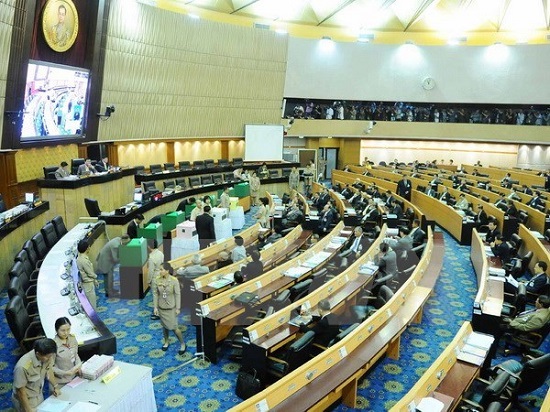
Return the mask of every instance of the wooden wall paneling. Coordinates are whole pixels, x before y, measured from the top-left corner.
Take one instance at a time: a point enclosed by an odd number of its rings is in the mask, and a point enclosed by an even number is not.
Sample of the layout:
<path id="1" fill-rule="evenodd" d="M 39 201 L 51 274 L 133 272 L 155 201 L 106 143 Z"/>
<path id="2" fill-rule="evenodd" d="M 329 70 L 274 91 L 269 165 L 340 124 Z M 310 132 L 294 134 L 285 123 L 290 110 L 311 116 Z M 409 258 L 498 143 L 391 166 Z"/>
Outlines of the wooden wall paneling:
<path id="1" fill-rule="evenodd" d="M 227 140 L 223 140 L 222 142 L 221 140 L 221 151 L 220 158 L 225 159 L 229 159 L 229 143 Z"/>
<path id="2" fill-rule="evenodd" d="M 174 142 L 172 141 L 166 143 L 166 162 L 168 162 L 175 163 L 175 159 Z"/>
<path id="3" fill-rule="evenodd" d="M 106 146 L 106 152 L 109 159 L 109 163 L 112 165 L 117 166 L 119 165 L 119 160 L 117 147 L 112 143 L 107 143 Z"/>

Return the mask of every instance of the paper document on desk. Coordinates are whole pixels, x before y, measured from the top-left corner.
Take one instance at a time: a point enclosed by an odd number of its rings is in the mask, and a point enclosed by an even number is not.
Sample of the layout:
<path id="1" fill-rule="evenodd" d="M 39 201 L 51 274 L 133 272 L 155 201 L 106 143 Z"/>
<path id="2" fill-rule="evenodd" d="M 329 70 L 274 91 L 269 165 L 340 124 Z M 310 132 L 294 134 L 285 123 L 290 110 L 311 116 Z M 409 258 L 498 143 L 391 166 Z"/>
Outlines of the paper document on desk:
<path id="1" fill-rule="evenodd" d="M 471 354 L 477 356 L 481 357 L 485 357 L 487 353 L 486 349 L 479 348 L 466 343 L 462 348 L 462 352 Z"/>
<path id="2" fill-rule="evenodd" d="M 434 398 L 430 397 L 427 397 L 422 399 L 416 407 L 416 410 L 420 412 L 438 412 L 442 411 L 444 407 L 444 403 Z"/>
<path id="3" fill-rule="evenodd" d="M 66 411 L 69 412 L 93 412 L 97 411 L 102 407 L 99 404 L 90 402 L 83 402 L 79 401 Z"/>
<path id="4" fill-rule="evenodd" d="M 310 268 L 302 266 L 295 266 L 297 267 L 292 267 L 283 272 L 283 275 L 290 277 L 297 278 L 306 273 L 310 270 Z"/>
<path id="5" fill-rule="evenodd" d="M 489 273 L 489 275 L 500 276 L 505 276 L 506 271 L 502 268 L 489 267 L 488 271 Z"/>
<path id="6" fill-rule="evenodd" d="M 368 262 L 365 264 L 361 265 L 359 269 L 358 274 L 365 275 L 372 275 L 377 269 L 378 271 L 378 266 L 376 265 L 372 262 Z"/>
<path id="7" fill-rule="evenodd" d="M 512 275 L 508 275 L 506 278 L 506 282 L 515 287 L 516 288 L 518 287 L 519 283 Z"/>
<path id="8" fill-rule="evenodd" d="M 485 252 L 488 257 L 494 257 L 494 254 L 490 246 L 485 246 L 484 248 Z"/>
<path id="9" fill-rule="evenodd" d="M 494 340 L 493 336 L 481 333 L 476 332 L 472 332 L 468 337 L 466 343 L 467 344 L 481 349 L 488 350 L 491 346 Z"/>
<path id="10" fill-rule="evenodd" d="M 232 283 L 232 281 L 228 279 L 224 278 L 222 278 L 215 281 L 208 283 L 208 287 L 209 286 L 215 289 L 219 289 Z"/>
<path id="11" fill-rule="evenodd" d="M 289 324 L 293 325 L 297 327 L 298 327 L 302 324 L 308 325 L 307 324 L 312 321 L 312 316 L 310 315 L 299 315 L 289 321 Z"/>
<path id="12" fill-rule="evenodd" d="M 311 268 L 315 267 L 319 265 L 332 256 L 332 254 L 328 252 L 322 251 L 317 253 L 312 257 L 302 264 L 302 266 L 310 267 Z"/>
<path id="13" fill-rule="evenodd" d="M 457 355 L 457 359 L 461 360 L 461 361 L 480 366 L 483 364 L 485 357 L 481 357 L 473 354 L 463 352 L 459 352 Z"/>
<path id="14" fill-rule="evenodd" d="M 52 396 L 51 396 L 39 405 L 37 409 L 38 412 L 62 412 L 66 410 L 71 404 L 71 402 L 58 399 Z"/>
<path id="15" fill-rule="evenodd" d="M 531 230 L 532 231 L 530 231 L 533 236 L 538 239 L 544 239 L 544 234 L 543 236 L 540 232 Z"/>

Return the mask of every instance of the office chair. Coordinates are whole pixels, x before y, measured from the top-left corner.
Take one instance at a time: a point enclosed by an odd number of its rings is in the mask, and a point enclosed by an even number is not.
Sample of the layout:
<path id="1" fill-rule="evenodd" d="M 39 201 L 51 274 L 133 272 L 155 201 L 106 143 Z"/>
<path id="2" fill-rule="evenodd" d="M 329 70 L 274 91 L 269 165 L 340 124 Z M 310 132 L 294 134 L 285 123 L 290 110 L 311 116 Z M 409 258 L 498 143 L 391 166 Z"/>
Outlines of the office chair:
<path id="1" fill-rule="evenodd" d="M 223 176 L 224 177 L 224 181 L 229 182 L 235 181 L 234 180 L 234 176 L 232 172 L 228 172 L 230 173 L 224 173 Z"/>
<path id="2" fill-rule="evenodd" d="M 244 321 L 241 325 L 234 326 L 229 333 L 225 340 L 226 345 L 230 347 L 229 359 L 238 360 L 242 359 L 243 347 L 243 330 L 247 327 L 266 317 L 271 315 L 275 311 L 273 306 L 269 306 L 266 311 L 259 310 L 255 316 L 247 316 Z"/>
<path id="3" fill-rule="evenodd" d="M 505 293 L 503 305 L 501 311 L 501 316 L 510 318 L 514 317 L 525 310 L 526 302 L 526 287 L 524 283 L 519 283 L 516 293 L 512 294 Z"/>
<path id="4" fill-rule="evenodd" d="M 313 331 L 308 331 L 297 340 L 289 346 L 287 350 L 280 351 L 273 356 L 268 356 L 267 372 L 271 375 L 280 378 L 291 372 L 309 360 L 310 347 L 313 342 L 315 334 Z"/>
<path id="5" fill-rule="evenodd" d="M 40 338 L 44 338 L 45 334 L 43 330 L 40 322 L 30 317 L 23 302 L 22 298 L 18 296 L 14 296 L 8 303 L 5 310 L 5 314 L 7 322 L 12 333 L 19 345 L 27 352 L 31 350 L 35 341 Z"/>
<path id="6" fill-rule="evenodd" d="M 166 180 L 168 181 L 164 181 L 163 184 L 164 190 L 174 190 L 175 186 L 175 181 L 173 180 Z"/>
<path id="7" fill-rule="evenodd" d="M 44 178 L 47 179 L 56 179 L 55 174 L 58 168 L 58 166 L 45 166 L 44 168 L 43 166 Z"/>
<path id="8" fill-rule="evenodd" d="M 326 347 L 316 342 L 312 343 L 313 347 L 320 349 L 320 351 L 323 351 L 329 348 L 339 342 L 347 336 L 357 328 L 360 324 L 361 323 L 354 323 L 349 326 L 343 330 L 342 330 L 332 339 L 331 340 Z"/>
<path id="9" fill-rule="evenodd" d="M 191 176 L 190 178 L 189 176 L 189 183 L 191 188 L 195 188 L 200 186 L 201 185 L 199 177 L 195 176 Z"/>
<path id="10" fill-rule="evenodd" d="M 38 258 L 43 260 L 46 256 L 50 249 L 46 244 L 43 235 L 39 232 L 34 235 L 31 239 L 34 249 Z"/>
<path id="11" fill-rule="evenodd" d="M 22 287 L 20 279 L 17 277 L 15 277 L 10 280 L 8 287 L 8 298 L 11 299 L 15 296 L 19 296 L 23 301 L 24 306 L 31 317 L 38 316 L 38 305 L 36 299 L 36 295 L 28 297 Z"/>
<path id="12" fill-rule="evenodd" d="M 293 302 L 307 295 L 309 292 L 310 287 L 313 281 L 312 279 L 308 279 L 303 281 L 296 284 L 290 288 L 290 300 Z"/>
<path id="13" fill-rule="evenodd" d="M 143 182 L 143 193 L 153 193 L 158 192 L 158 190 L 154 181 L 146 181 L 148 182 Z"/>
<path id="14" fill-rule="evenodd" d="M 200 176 L 201 184 L 204 185 L 213 184 L 213 180 L 211 175 Z"/>
<path id="15" fill-rule="evenodd" d="M 77 158 L 71 160 L 71 172 L 73 175 L 77 175 L 78 173 L 78 168 L 85 163 L 85 159 L 83 158 Z"/>
<path id="16" fill-rule="evenodd" d="M 53 223 L 57 236 L 58 239 L 61 239 L 64 235 L 68 233 L 68 231 L 64 223 L 62 216 L 59 215 L 54 217 L 51 221 Z"/>
<path id="17" fill-rule="evenodd" d="M 213 159 L 206 159 L 205 158 L 204 163 L 206 169 L 210 169 L 215 168 L 215 164 Z"/>
<path id="18" fill-rule="evenodd" d="M 36 269 L 30 259 L 26 250 L 22 248 L 16 255 L 13 262 L 21 262 L 23 265 L 23 269 L 25 273 L 27 273 L 29 280 L 34 282 L 37 281 L 39 273 L 39 269 Z M 14 271 L 13 276 L 18 276 L 20 275 Z"/>
<path id="19" fill-rule="evenodd" d="M 150 172 L 151 174 L 162 173 L 162 166 L 159 164 L 151 164 L 150 167 Z"/>
<path id="20" fill-rule="evenodd" d="M 169 172 L 174 172 L 175 170 L 175 164 L 173 163 L 164 163 L 164 170 L 171 171 Z"/>
<path id="21" fill-rule="evenodd" d="M 191 165 L 189 161 L 180 161 L 178 162 L 179 166 L 179 170 L 182 171 L 186 171 L 191 170 Z"/>
<path id="22" fill-rule="evenodd" d="M 526 211 L 520 210 L 518 212 L 518 216 L 517 218 L 519 223 L 527 226 L 527 223 L 529 216 Z"/>
<path id="23" fill-rule="evenodd" d="M 23 245 L 22 249 L 26 251 L 28 256 L 28 258 L 34 268 L 39 269 L 42 264 L 43 260 L 39 258 L 37 254 L 31 241 L 32 240 L 27 240 Z"/>
<path id="24" fill-rule="evenodd" d="M 242 167 L 244 163 L 242 158 L 233 158 L 232 163 L 233 167 L 236 168 Z"/>
<path id="25" fill-rule="evenodd" d="M 397 276 L 390 280 L 390 288 L 395 292 L 407 281 L 412 274 L 416 268 L 417 264 L 413 264 L 413 265 L 403 270 L 399 270 L 398 269 Z"/>
<path id="26" fill-rule="evenodd" d="M 503 337 L 505 344 L 505 350 L 504 352 L 505 356 L 509 356 L 527 352 L 531 349 L 538 349 L 550 332 L 550 322 L 548 322 L 540 329 L 528 332 L 521 332 L 519 331 L 511 333 L 506 333 Z M 516 346 L 516 349 L 510 349 L 510 345 Z"/>
<path id="27" fill-rule="evenodd" d="M 22 262 L 16 260 L 8 272 L 8 276 L 11 282 L 11 279 L 18 278 L 22 289 L 28 297 L 36 296 L 37 275 L 31 282 L 30 275 Z M 31 285 L 35 288 L 30 289 Z"/>
<path id="28" fill-rule="evenodd" d="M 187 186 L 186 179 L 184 178 L 176 178 L 175 181 L 176 186 L 179 186 L 182 190 L 186 188 Z"/>
<path id="29" fill-rule="evenodd" d="M 145 167 L 143 165 L 139 165 L 134 167 L 135 173 L 137 175 L 141 175 L 145 173 Z"/>
<path id="30" fill-rule="evenodd" d="M 269 178 L 275 178 L 279 177 L 279 171 L 275 169 L 270 169 L 269 172 Z"/>
<path id="31" fill-rule="evenodd" d="M 59 239 L 56 232 L 54 224 L 52 222 L 48 222 L 42 227 L 40 231 L 45 241 L 47 247 L 50 249 L 57 243 Z"/>
<path id="32" fill-rule="evenodd" d="M 312 281 L 309 288 L 309 291 L 313 291 L 317 289 L 322 286 L 325 282 L 327 278 L 328 270 L 327 268 L 323 268 L 318 271 L 312 274 L 311 279 Z"/>
<path id="33" fill-rule="evenodd" d="M 196 160 L 198 161 L 193 161 L 193 169 L 196 170 L 202 170 L 206 168 L 204 161 Z"/>
<path id="34" fill-rule="evenodd" d="M 283 168 L 282 171 L 282 175 L 283 177 L 287 177 L 290 176 L 291 172 L 291 169 L 289 168 Z"/>
<path id="35" fill-rule="evenodd" d="M 380 308 L 386 303 L 393 297 L 394 293 L 388 286 L 382 285 L 379 290 L 378 295 L 375 297 L 371 295 L 367 295 L 360 298 L 360 300 L 367 301 L 373 301 L 373 305 L 355 305 L 351 307 L 352 313 L 354 313 L 356 318 L 360 323 L 370 316 Z"/>
<path id="36" fill-rule="evenodd" d="M 275 311 L 277 311 L 284 308 L 290 304 L 291 303 L 290 296 L 290 289 L 286 289 L 282 291 L 270 302 L 273 306 Z"/>
<path id="37" fill-rule="evenodd" d="M 491 403 L 501 401 L 506 402 L 505 394 L 507 395 L 506 391 L 512 375 L 508 373 L 501 373 L 495 377 L 492 381 L 476 378 L 461 401 L 459 410 L 464 411 L 484 411 Z"/>
<path id="38" fill-rule="evenodd" d="M 218 167 L 229 167 L 229 163 L 228 159 L 218 159 Z"/>
<path id="39" fill-rule="evenodd" d="M 1 194 L 0 197 L 0 213 L 1 213 L 7 210 L 7 208 L 2 196 Z"/>
<path id="40" fill-rule="evenodd" d="M 101 213 L 97 200 L 88 198 L 84 198 L 86 209 L 90 217 L 99 217 Z"/>
<path id="41" fill-rule="evenodd" d="M 516 360 L 508 360 L 494 367 L 494 369 L 498 374 L 507 373 L 512 375 L 510 382 L 509 388 L 512 392 L 511 402 L 515 408 L 527 411 L 531 411 L 531 409 L 521 404 L 522 402 L 518 397 L 530 393 L 542 386 L 545 382 L 550 372 L 550 352 L 537 358 L 529 356 L 527 361 L 523 363 Z M 526 400 L 533 407 L 535 400 Z"/>
<path id="42" fill-rule="evenodd" d="M 212 179 L 215 185 L 216 184 L 222 184 L 224 182 L 223 177 L 224 176 L 220 173 L 221 174 L 216 174 L 212 175 Z"/>

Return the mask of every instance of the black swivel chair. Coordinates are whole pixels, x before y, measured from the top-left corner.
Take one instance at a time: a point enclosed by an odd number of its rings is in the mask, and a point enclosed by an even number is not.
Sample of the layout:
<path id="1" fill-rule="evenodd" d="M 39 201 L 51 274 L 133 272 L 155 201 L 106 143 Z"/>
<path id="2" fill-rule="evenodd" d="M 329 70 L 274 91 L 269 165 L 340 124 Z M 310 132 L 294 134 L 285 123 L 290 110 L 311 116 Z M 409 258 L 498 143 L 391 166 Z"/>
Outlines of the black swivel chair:
<path id="1" fill-rule="evenodd" d="M 216 184 L 222 184 L 224 182 L 223 177 L 224 176 L 220 173 L 221 174 L 216 174 L 212 175 L 213 182 Z"/>
<path id="2" fill-rule="evenodd" d="M 147 182 L 143 182 L 143 193 L 153 193 L 158 192 L 158 190 L 154 181 L 149 181 Z"/>
<path id="3" fill-rule="evenodd" d="M 182 190 L 186 188 L 187 186 L 186 179 L 184 178 L 176 178 L 175 181 L 176 186 L 179 186 Z"/>
<path id="4" fill-rule="evenodd" d="M 232 163 L 232 164 L 234 168 L 238 168 L 243 166 L 243 159 L 241 158 L 233 158 Z"/>
<path id="5" fill-rule="evenodd" d="M 38 305 L 35 296 L 28 296 L 23 289 L 20 279 L 17 277 L 15 277 L 10 280 L 7 291 L 9 299 L 11 299 L 15 296 L 19 296 L 23 301 L 25 307 L 30 316 L 38 316 Z"/>
<path id="6" fill-rule="evenodd" d="M 173 163 L 164 163 L 164 170 L 171 171 L 169 172 L 174 172 L 175 170 L 175 164 Z"/>
<path id="7" fill-rule="evenodd" d="M 201 185 L 199 177 L 193 176 L 189 178 L 189 183 L 191 188 L 195 188 L 200 186 Z"/>
<path id="8" fill-rule="evenodd" d="M 495 366 L 494 370 L 500 374 L 509 372 L 512 376 L 509 387 L 512 392 L 512 396 L 511 400 L 515 411 L 517 409 L 531 411 L 532 409 L 522 405 L 519 396 L 530 393 L 542 386 L 545 382 L 550 372 L 550 352 L 537 358 L 531 357 L 524 363 L 514 360 L 509 360 Z M 534 400 L 525 400 L 534 406 Z"/>
<path id="9" fill-rule="evenodd" d="M 140 175 L 145 174 L 145 167 L 143 165 L 139 165 L 134 167 L 135 173 L 136 175 Z"/>
<path id="10" fill-rule="evenodd" d="M 357 305 L 351 307 L 352 311 L 355 315 L 357 320 L 360 322 L 369 317 L 386 303 L 393 297 L 394 293 L 388 286 L 384 285 L 380 287 L 377 297 L 367 295 L 360 298 L 360 300 L 373 301 L 373 305 Z"/>
<path id="11" fill-rule="evenodd" d="M 47 247 L 50 249 L 57 243 L 59 239 L 54 225 L 52 222 L 47 222 L 41 229 L 41 233 L 45 241 Z"/>
<path id="12" fill-rule="evenodd" d="M 503 338 L 505 342 L 505 356 L 508 356 L 527 352 L 531 349 L 537 349 L 544 342 L 550 331 L 550 322 L 548 322 L 540 329 L 528 332 L 516 332 L 508 334 L 505 334 Z M 514 349 L 508 348 L 512 345 L 518 347 Z"/>
<path id="13" fill-rule="evenodd" d="M 288 177 L 291 173 L 291 169 L 289 168 L 283 168 L 282 171 L 282 176 L 284 177 Z"/>
<path id="14" fill-rule="evenodd" d="M 175 181 L 173 180 L 166 180 L 168 181 L 164 181 L 163 184 L 164 190 L 174 190 L 175 186 Z"/>
<path id="15" fill-rule="evenodd" d="M 33 320 L 28 313 L 23 302 L 22 298 L 18 296 L 14 296 L 8 303 L 5 310 L 6 319 L 12 333 L 16 340 L 26 352 L 31 350 L 36 340 L 45 337 L 40 321 Z"/>
<path id="16" fill-rule="evenodd" d="M 21 249 L 16 255 L 13 262 L 20 262 L 23 264 L 23 268 L 24 272 L 28 274 L 29 280 L 35 282 L 38 278 L 39 270 L 34 266 L 29 257 L 27 250 Z M 15 272 L 12 274 L 15 276 L 19 276 L 19 274 Z M 13 270 L 13 265 L 12 268 Z"/>
<path id="17" fill-rule="evenodd" d="M 31 239 L 34 249 L 39 259 L 43 260 L 46 256 L 50 249 L 48 247 L 42 234 L 39 232 L 34 235 Z"/>
<path id="18" fill-rule="evenodd" d="M 215 164 L 213 159 L 205 159 L 204 162 L 206 169 L 210 169 L 215 168 Z"/>
<path id="19" fill-rule="evenodd" d="M 162 173 L 163 170 L 161 165 L 159 164 L 151 164 L 150 167 L 150 172 L 151 174 Z"/>
<path id="20" fill-rule="evenodd" d="M 501 373 L 495 377 L 492 381 L 483 380 L 478 378 L 472 384 L 465 396 L 462 398 L 460 406 L 458 410 L 465 411 L 483 411 L 493 402 L 501 400 L 506 403 L 505 397 L 507 388 L 509 383 L 512 378 L 511 374 L 507 373 Z"/>
<path id="21" fill-rule="evenodd" d="M 213 184 L 213 180 L 211 175 L 200 176 L 201 184 L 204 185 Z"/>
<path id="22" fill-rule="evenodd" d="M 77 175 L 78 173 L 78 168 L 85 163 L 85 159 L 83 158 L 77 158 L 71 160 L 71 172 L 73 175 Z"/>
<path id="23" fill-rule="evenodd" d="M 54 217 L 51 222 L 53 223 L 55 228 L 58 239 L 61 239 L 64 235 L 68 233 L 68 231 L 64 223 L 62 216 L 57 215 L 59 216 Z"/>
<path id="24" fill-rule="evenodd" d="M 90 217 L 99 217 L 101 213 L 97 200 L 88 198 L 84 198 L 86 209 Z"/>
<path id="25" fill-rule="evenodd" d="M 33 244 L 31 240 L 27 240 L 23 245 L 22 249 L 26 251 L 28 256 L 28 258 L 34 268 L 38 269 L 41 265 L 43 260 L 39 258 L 34 248 Z"/>
<path id="26" fill-rule="evenodd" d="M 58 168 L 58 166 L 45 166 L 47 167 L 43 167 L 44 177 L 46 179 L 51 179 L 55 180 L 56 179 L 55 174 Z"/>
<path id="27" fill-rule="evenodd" d="M 23 262 L 15 261 L 8 273 L 8 276 L 10 280 L 17 277 L 20 280 L 22 288 L 28 296 L 36 296 L 35 289 L 29 291 L 30 286 L 36 286 L 38 275 L 35 271 L 28 273 L 28 269 Z M 31 273 L 33 276 L 33 280 L 30 279 Z"/>
<path id="28" fill-rule="evenodd" d="M 270 169 L 269 172 L 269 178 L 275 178 L 279 177 L 279 171 L 275 169 Z"/>
<path id="29" fill-rule="evenodd" d="M 192 169 L 189 161 L 180 161 L 178 162 L 180 171 L 188 171 Z"/>
<path id="30" fill-rule="evenodd" d="M 310 288 L 313 281 L 312 279 L 308 279 L 303 281 L 296 284 L 290 288 L 290 300 L 293 302 L 305 296 L 309 293 Z"/>
<path id="31" fill-rule="evenodd" d="M 193 161 L 193 169 L 198 170 L 202 170 L 206 168 L 204 161 L 200 161 L 201 160 L 197 161 Z"/>
<path id="32" fill-rule="evenodd" d="M 232 172 L 228 172 L 223 174 L 224 181 L 228 182 L 232 182 L 234 180 L 234 176 Z"/>
<path id="33" fill-rule="evenodd" d="M 0 195 L 0 213 L 6 211 L 7 209 L 6 205 L 3 199 L 2 195 Z"/>
<path id="34" fill-rule="evenodd" d="M 347 336 L 357 328 L 360 324 L 361 323 L 354 323 L 349 326 L 336 335 L 328 344 L 326 347 L 317 343 L 313 343 L 313 346 L 323 351 L 334 345 L 339 342 Z"/>
<path id="35" fill-rule="evenodd" d="M 228 159 L 218 159 L 218 167 L 227 167 L 229 166 L 229 162 Z"/>
<path id="36" fill-rule="evenodd" d="M 292 344 L 290 346 L 286 351 L 283 351 L 275 356 L 269 356 L 268 359 L 267 372 L 271 375 L 280 378 L 291 372 L 309 360 L 310 349 L 315 335 L 314 331 L 308 331 Z"/>

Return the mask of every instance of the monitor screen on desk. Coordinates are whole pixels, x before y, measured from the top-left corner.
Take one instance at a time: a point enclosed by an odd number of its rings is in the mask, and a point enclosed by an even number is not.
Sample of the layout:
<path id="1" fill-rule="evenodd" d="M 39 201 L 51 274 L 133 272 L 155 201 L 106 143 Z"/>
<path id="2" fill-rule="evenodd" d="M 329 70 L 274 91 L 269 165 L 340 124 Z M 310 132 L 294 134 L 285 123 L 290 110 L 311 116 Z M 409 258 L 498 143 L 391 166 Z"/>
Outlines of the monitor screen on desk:
<path id="1" fill-rule="evenodd" d="M 25 193 L 25 203 L 33 203 L 35 199 L 34 194 L 35 193 Z"/>
<path id="2" fill-rule="evenodd" d="M 140 192 L 136 192 L 138 193 L 134 193 L 134 202 L 138 203 L 142 203 L 143 199 L 143 194 Z"/>

